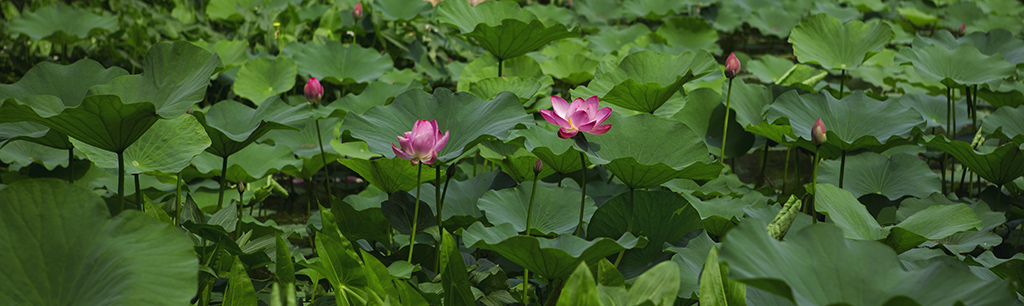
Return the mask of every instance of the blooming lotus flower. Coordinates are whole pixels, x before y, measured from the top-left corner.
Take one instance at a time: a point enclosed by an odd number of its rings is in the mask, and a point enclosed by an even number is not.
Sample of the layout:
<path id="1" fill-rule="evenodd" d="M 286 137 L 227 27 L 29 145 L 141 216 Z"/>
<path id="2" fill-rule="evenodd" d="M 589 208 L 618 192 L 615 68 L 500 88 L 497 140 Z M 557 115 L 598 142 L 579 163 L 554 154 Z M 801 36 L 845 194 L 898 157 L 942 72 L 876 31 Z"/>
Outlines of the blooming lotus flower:
<path id="1" fill-rule="evenodd" d="M 443 136 L 439 131 L 436 120 L 417 120 L 411 132 L 405 132 L 403 136 L 397 136 L 401 149 L 392 144 L 393 151 L 398 157 L 406 160 L 410 160 L 412 165 L 416 165 L 422 162 L 426 164 L 432 164 L 436 161 L 438 154 L 447 143 L 450 132 L 446 131 Z"/>
<path id="2" fill-rule="evenodd" d="M 735 53 L 731 53 L 726 60 L 725 65 L 725 76 L 731 79 L 735 77 L 741 68 L 741 64 L 734 54 Z"/>
<path id="3" fill-rule="evenodd" d="M 811 139 L 814 144 L 819 146 L 823 144 L 827 141 L 826 129 L 820 117 L 812 127 L 811 135 Z"/>
<path id="4" fill-rule="evenodd" d="M 318 103 L 321 99 L 324 91 L 320 83 L 316 78 L 310 77 L 306 84 L 304 88 L 304 94 L 308 102 L 313 104 Z"/>
<path id="5" fill-rule="evenodd" d="M 360 2 L 357 2 L 357 3 L 353 9 L 352 14 L 354 19 L 358 20 L 359 19 L 363 16 L 363 7 L 360 0 Z"/>
<path id="6" fill-rule="evenodd" d="M 565 139 L 571 138 L 581 131 L 597 135 L 606 133 L 610 129 L 611 124 L 600 125 L 611 115 L 611 108 L 607 107 L 598 109 L 599 100 L 597 96 L 593 96 L 585 100 L 581 98 L 577 98 L 570 104 L 563 99 L 557 96 L 551 96 L 552 110 L 539 110 L 546 121 L 561 127 L 558 133 L 559 137 Z"/>

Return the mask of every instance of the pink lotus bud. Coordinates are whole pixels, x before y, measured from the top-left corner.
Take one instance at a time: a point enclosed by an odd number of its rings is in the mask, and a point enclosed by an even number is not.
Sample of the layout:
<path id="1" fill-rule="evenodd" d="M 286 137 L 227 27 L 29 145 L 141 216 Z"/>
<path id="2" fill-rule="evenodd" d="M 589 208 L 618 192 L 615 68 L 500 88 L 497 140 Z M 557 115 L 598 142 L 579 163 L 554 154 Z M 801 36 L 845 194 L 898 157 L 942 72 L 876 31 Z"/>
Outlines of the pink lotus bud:
<path id="1" fill-rule="evenodd" d="M 363 8 L 361 2 L 357 2 L 356 6 L 354 7 L 352 12 L 353 18 L 357 20 L 361 18 L 363 15 Z"/>
<path id="2" fill-rule="evenodd" d="M 319 81 L 315 78 L 311 77 L 306 84 L 304 88 L 304 93 L 306 98 L 308 102 L 314 104 L 320 101 L 324 91 Z"/>
<path id="3" fill-rule="evenodd" d="M 725 65 L 725 76 L 731 79 L 735 77 L 741 68 L 741 64 L 734 54 L 735 53 L 731 53 L 726 60 Z"/>
<path id="4" fill-rule="evenodd" d="M 821 118 L 818 118 L 812 129 L 811 139 L 814 144 L 819 146 L 823 144 L 827 141 L 826 129 Z"/>
<path id="5" fill-rule="evenodd" d="M 958 31 L 959 35 L 960 36 L 964 36 L 966 32 L 966 24 L 964 23 L 962 23 Z"/>
<path id="6" fill-rule="evenodd" d="M 533 170 L 535 174 L 539 174 L 543 169 L 543 164 L 541 160 L 539 158 L 533 167 Z"/>

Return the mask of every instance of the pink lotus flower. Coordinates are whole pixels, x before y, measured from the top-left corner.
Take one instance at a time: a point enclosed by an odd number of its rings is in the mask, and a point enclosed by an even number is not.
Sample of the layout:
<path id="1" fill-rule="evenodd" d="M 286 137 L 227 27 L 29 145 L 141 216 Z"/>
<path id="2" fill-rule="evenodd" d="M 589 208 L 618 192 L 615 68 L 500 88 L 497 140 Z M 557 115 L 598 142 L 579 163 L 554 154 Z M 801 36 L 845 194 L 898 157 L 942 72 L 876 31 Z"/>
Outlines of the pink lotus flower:
<path id="1" fill-rule="evenodd" d="M 449 135 L 448 130 L 442 136 L 437 125 L 436 120 L 417 120 L 411 132 L 404 132 L 404 136 L 397 136 L 401 149 L 392 144 L 393 151 L 398 157 L 406 160 L 410 160 L 412 165 L 416 165 L 422 162 L 426 164 L 431 164 L 436 161 L 438 154 L 444 147 L 448 141 Z"/>
<path id="2" fill-rule="evenodd" d="M 611 108 L 607 107 L 599 109 L 598 107 L 599 100 L 597 96 L 593 96 L 585 100 L 581 98 L 576 98 L 570 104 L 560 97 L 556 96 L 551 97 L 552 110 L 539 110 L 546 121 L 561 127 L 558 133 L 559 137 L 565 139 L 571 138 L 581 131 L 597 135 L 604 134 L 611 128 L 611 124 L 600 125 L 611 115 Z"/>
<path id="3" fill-rule="evenodd" d="M 828 141 L 827 140 L 826 130 L 822 120 L 819 117 L 818 119 L 812 128 L 812 142 L 816 145 L 821 145 Z"/>
<path id="4" fill-rule="evenodd" d="M 309 103 L 317 103 L 320 101 L 324 91 L 320 83 L 316 78 L 310 77 L 306 84 L 304 88 L 304 94 L 306 98 Z"/>
<path id="5" fill-rule="evenodd" d="M 726 60 L 725 65 L 725 76 L 731 79 L 735 77 L 741 68 L 741 63 L 734 54 L 735 53 L 730 53 Z"/>

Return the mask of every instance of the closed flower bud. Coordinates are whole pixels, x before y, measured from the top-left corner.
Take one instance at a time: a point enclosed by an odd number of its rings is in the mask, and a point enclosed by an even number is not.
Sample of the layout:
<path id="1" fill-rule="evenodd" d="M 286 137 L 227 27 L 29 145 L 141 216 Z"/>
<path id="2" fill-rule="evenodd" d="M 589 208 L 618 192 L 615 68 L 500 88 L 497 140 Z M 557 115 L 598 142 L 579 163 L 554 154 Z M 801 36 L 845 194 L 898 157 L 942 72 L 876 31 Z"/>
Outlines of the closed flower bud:
<path id="1" fill-rule="evenodd" d="M 827 141 L 826 129 L 821 118 L 818 118 L 812 129 L 811 134 L 811 139 L 814 144 L 819 146 L 823 144 Z"/>
<path id="2" fill-rule="evenodd" d="M 725 65 L 725 76 L 731 79 L 735 77 L 741 68 L 741 64 L 734 54 L 735 53 L 731 53 L 726 60 Z"/>
<path id="3" fill-rule="evenodd" d="M 304 94 L 308 102 L 313 104 L 318 103 L 321 99 L 324 91 L 319 81 L 315 78 L 311 77 L 306 84 L 304 88 Z"/>
<path id="4" fill-rule="evenodd" d="M 533 167 L 533 170 L 535 174 L 539 174 L 543 169 L 543 164 L 541 160 L 539 158 Z"/>
<path id="5" fill-rule="evenodd" d="M 363 15 L 363 9 L 362 4 L 361 2 L 357 2 L 356 6 L 354 7 L 352 12 L 353 18 L 357 20 L 361 18 Z"/>
<path id="6" fill-rule="evenodd" d="M 964 23 L 962 23 L 958 30 L 959 36 L 964 36 L 966 32 L 966 24 Z"/>

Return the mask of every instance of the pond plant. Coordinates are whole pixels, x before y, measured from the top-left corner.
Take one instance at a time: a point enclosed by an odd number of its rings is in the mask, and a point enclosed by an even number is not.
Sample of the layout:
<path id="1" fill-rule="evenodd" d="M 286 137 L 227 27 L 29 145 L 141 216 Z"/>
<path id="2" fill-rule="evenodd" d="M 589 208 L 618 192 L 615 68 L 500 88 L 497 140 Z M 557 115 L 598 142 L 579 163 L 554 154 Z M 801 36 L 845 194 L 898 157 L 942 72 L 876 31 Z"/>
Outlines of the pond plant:
<path id="1" fill-rule="evenodd" d="M 1022 305 L 1024 298 L 1024 3 L 1001 0 L 957 1 L 783 0 L 749 1 L 561 0 L 246 0 L 7 1 L 0 10 L 0 266 L 0 304 L 47 305 Z"/>

